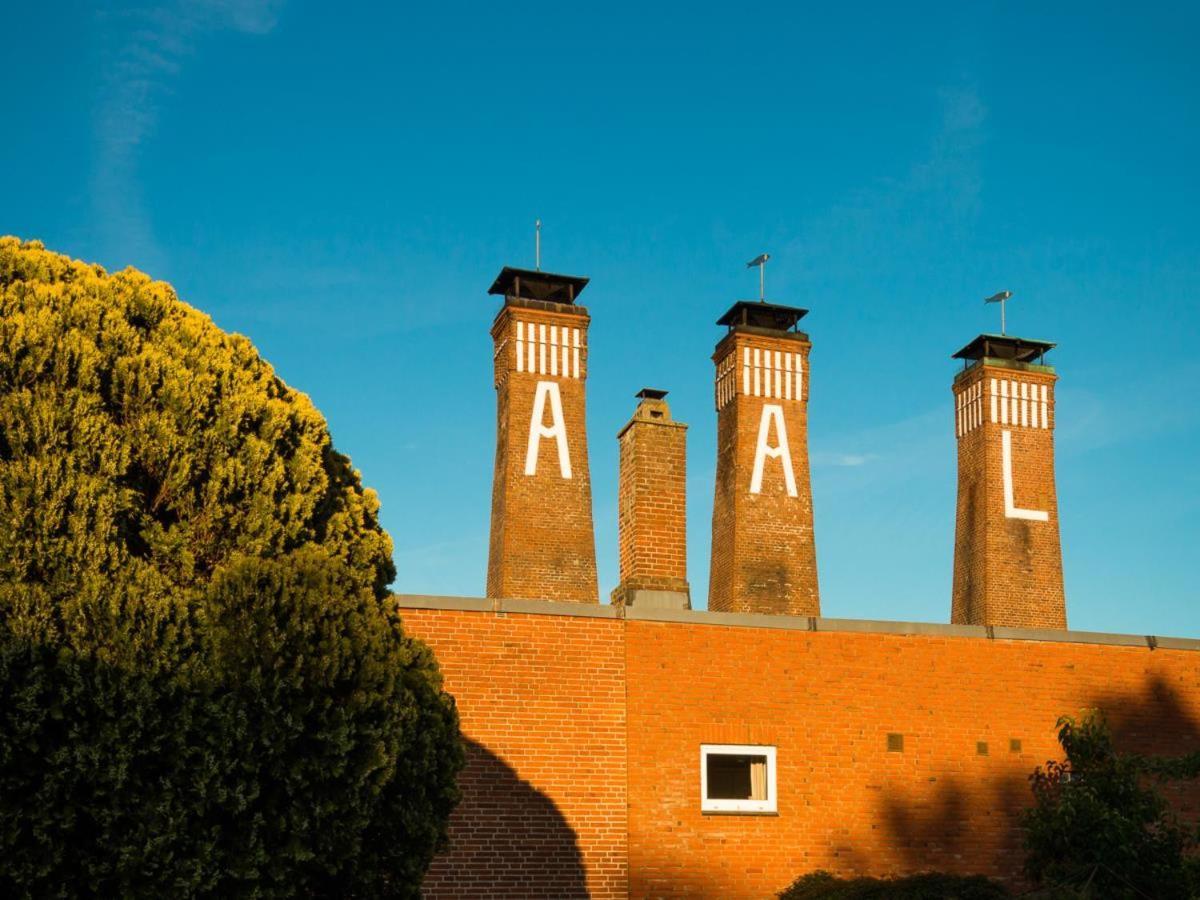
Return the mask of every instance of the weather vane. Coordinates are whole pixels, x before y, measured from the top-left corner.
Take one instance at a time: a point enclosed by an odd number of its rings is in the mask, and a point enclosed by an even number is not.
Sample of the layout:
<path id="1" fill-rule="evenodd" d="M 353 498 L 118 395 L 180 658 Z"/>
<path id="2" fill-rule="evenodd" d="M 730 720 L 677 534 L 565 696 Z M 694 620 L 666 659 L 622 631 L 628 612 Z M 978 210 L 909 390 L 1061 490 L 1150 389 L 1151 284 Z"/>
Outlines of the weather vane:
<path id="1" fill-rule="evenodd" d="M 765 265 L 771 256 L 767 253 L 763 253 L 746 264 L 747 268 L 758 266 L 759 269 L 760 283 L 760 302 L 765 302 Z"/>
<path id="2" fill-rule="evenodd" d="M 539 217 L 535 223 L 535 270 L 540 271 L 540 238 L 541 222 Z"/>
<path id="3" fill-rule="evenodd" d="M 1006 335 L 1005 307 L 1005 302 L 1011 298 L 1013 292 L 1005 290 L 983 300 L 985 304 L 990 303 L 999 303 L 1001 312 L 1001 335 Z"/>

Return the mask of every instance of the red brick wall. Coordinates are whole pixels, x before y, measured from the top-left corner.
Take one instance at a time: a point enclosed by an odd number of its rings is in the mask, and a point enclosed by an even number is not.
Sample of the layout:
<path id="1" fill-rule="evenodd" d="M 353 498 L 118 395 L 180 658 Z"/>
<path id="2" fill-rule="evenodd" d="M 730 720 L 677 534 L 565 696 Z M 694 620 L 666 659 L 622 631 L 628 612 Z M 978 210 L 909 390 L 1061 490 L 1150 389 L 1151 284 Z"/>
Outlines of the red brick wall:
<path id="1" fill-rule="evenodd" d="M 1015 815 L 1029 799 L 1026 777 L 1036 764 L 1061 754 L 1054 735 L 1057 717 L 1091 706 L 1107 706 L 1127 743 L 1168 752 L 1200 749 L 1200 657 L 1189 651 L 983 639 L 818 632 L 627 622 L 631 895 L 765 898 L 801 873 L 820 868 L 841 872 L 892 873 L 926 868 L 1013 877 L 1023 863 Z M 702 743 L 760 743 L 778 746 L 778 817 L 704 816 L 699 811 L 698 747 Z M 903 734 L 903 753 L 887 752 L 887 733 Z M 988 756 L 978 755 L 977 742 L 987 743 Z"/>
<path id="2" fill-rule="evenodd" d="M 1200 657 L 1196 651 L 962 636 L 881 634 L 702 624 L 705 613 L 686 623 L 651 621 L 630 610 L 628 619 L 404 609 L 408 629 L 431 643 L 458 703 L 465 733 L 526 784 L 515 789 L 511 776 L 474 757 L 465 782 L 467 797 L 452 823 L 452 850 L 433 867 L 428 896 L 571 896 L 541 882 L 581 867 L 592 896 L 764 898 L 811 869 L 883 874 L 928 869 L 1018 877 L 1022 861 L 1016 814 L 1028 800 L 1027 776 L 1036 765 L 1061 754 L 1054 737 L 1057 717 L 1097 705 L 1108 710 L 1122 744 L 1130 749 L 1174 754 L 1200 749 Z M 778 816 L 701 815 L 699 789 L 699 746 L 703 743 L 766 743 L 778 747 Z M 539 851 L 574 863 L 549 866 L 538 855 L 520 857 L 511 844 L 531 792 L 552 804 L 559 817 L 543 845 Z M 1200 798 L 1186 792 L 1175 797 L 1184 814 L 1196 819 Z M 904 752 L 887 752 L 888 733 L 903 734 Z M 579 876 L 559 882 L 579 888 Z"/>
<path id="3" fill-rule="evenodd" d="M 623 898 L 627 896 L 627 856 L 624 763 L 626 734 L 623 635 L 611 620 L 570 617 L 402 609 L 406 629 L 431 645 L 444 675 L 447 689 L 455 696 L 468 751 L 468 766 L 461 777 L 464 799 L 452 817 L 450 850 L 435 861 L 423 889 L 428 898 Z"/>

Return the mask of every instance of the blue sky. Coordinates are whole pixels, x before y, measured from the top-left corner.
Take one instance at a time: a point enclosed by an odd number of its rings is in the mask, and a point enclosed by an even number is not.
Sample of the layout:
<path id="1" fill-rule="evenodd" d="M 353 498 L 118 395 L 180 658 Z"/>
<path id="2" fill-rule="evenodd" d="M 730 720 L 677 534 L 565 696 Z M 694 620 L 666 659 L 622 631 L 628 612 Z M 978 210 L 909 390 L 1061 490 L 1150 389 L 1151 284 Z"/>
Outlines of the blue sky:
<path id="1" fill-rule="evenodd" d="M 955 482 L 950 353 L 998 321 L 982 297 L 1010 288 L 1009 332 L 1057 341 L 1059 495 L 1070 625 L 1082 629 L 1199 636 L 1200 370 L 1195 346 L 1200 335 L 1200 65 L 1197 4 L 862 4 L 355 4 L 190 0 L 158 6 L 7 4 L 1 69 L 10 107 L 0 142 L 0 232 L 44 240 L 51 248 L 116 269 L 130 264 L 167 280 L 224 328 L 248 334 L 289 383 L 311 395 L 330 420 L 336 441 L 380 493 L 404 592 L 480 595 L 484 587 L 494 432 L 488 285 L 502 264 L 532 264 L 534 218 L 543 218 L 544 267 L 592 277 L 585 299 L 592 313 L 588 420 L 602 594 L 616 584 L 616 436 L 643 384 L 669 389 L 674 417 L 689 423 L 689 573 L 699 606 L 706 595 L 714 455 L 711 361 L 717 315 L 758 288 L 743 262 L 769 250 L 768 297 L 812 309 L 810 441 L 823 612 L 832 616 L 944 621 L 949 617 Z"/>

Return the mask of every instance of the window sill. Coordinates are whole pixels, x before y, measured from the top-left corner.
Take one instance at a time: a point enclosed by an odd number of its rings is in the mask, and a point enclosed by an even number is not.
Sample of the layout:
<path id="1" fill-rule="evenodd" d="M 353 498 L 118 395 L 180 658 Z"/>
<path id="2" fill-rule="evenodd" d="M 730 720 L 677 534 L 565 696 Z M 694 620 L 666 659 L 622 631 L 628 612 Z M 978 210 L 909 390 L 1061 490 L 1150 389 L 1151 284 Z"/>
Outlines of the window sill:
<path id="1" fill-rule="evenodd" d="M 752 817 L 777 817 L 781 814 L 777 811 L 728 810 L 701 810 L 703 816 L 729 816 Z"/>

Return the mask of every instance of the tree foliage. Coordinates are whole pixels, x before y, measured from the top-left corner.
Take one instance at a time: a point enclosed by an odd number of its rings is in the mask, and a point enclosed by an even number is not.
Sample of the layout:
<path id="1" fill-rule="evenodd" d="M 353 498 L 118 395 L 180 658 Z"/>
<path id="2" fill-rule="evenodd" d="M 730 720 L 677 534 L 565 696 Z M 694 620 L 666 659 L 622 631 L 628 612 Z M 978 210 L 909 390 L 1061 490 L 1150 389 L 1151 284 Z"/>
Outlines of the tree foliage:
<path id="1" fill-rule="evenodd" d="M 1035 803 L 1023 816 L 1027 854 L 1026 871 L 1035 882 L 1073 891 L 1072 896 L 1103 898 L 1187 898 L 1200 894 L 1200 884 L 1195 865 L 1186 854 L 1196 846 L 1196 830 L 1181 823 L 1157 789 L 1154 782 L 1169 778 L 1194 778 L 1200 771 L 1200 754 L 1174 759 L 1146 757 L 1118 752 L 1103 714 L 1091 711 L 1079 721 L 1066 716 L 1058 721 L 1060 743 L 1067 758 L 1041 766 L 1030 776 Z"/>
<path id="2" fill-rule="evenodd" d="M 326 423 L 306 397 L 286 387 L 245 338 L 223 332 L 164 285 L 130 269 L 116 274 L 48 252 L 39 243 L 0 237 L 0 860 L 0 894 L 7 896 L 223 896 L 414 895 L 456 798 L 453 780 L 461 761 L 456 715 L 427 648 L 404 635 L 385 591 L 393 576 L 390 541 L 378 523 L 378 501 L 331 443 Z"/>

